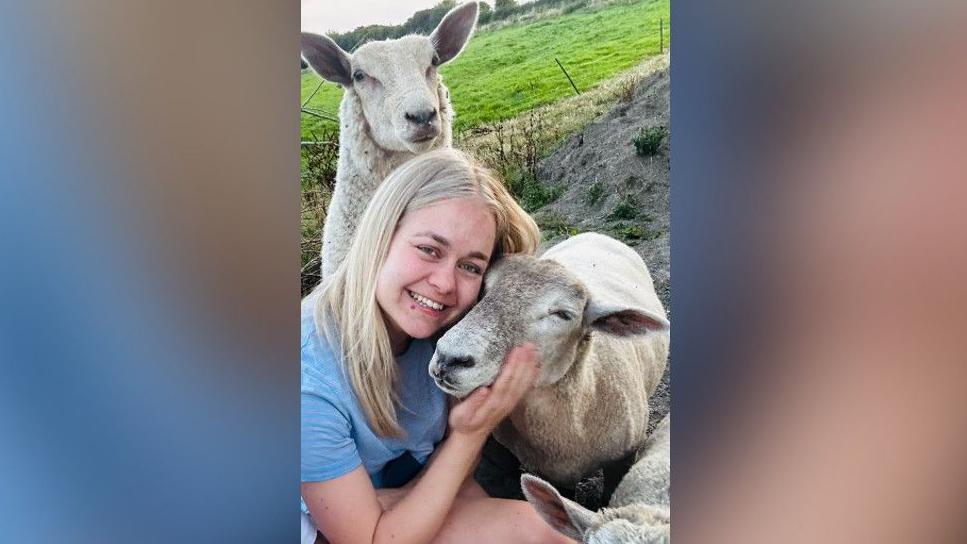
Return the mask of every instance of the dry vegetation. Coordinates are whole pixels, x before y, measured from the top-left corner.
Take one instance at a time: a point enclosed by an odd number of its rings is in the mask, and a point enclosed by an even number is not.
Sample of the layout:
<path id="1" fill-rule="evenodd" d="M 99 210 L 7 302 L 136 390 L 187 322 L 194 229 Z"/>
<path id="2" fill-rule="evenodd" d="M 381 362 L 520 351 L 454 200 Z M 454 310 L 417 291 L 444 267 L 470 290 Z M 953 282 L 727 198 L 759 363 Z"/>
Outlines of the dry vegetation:
<path id="1" fill-rule="evenodd" d="M 304 297 L 319 281 L 320 259 L 322 232 L 327 208 L 334 188 L 339 146 L 337 133 L 333 129 L 321 133 L 313 142 L 304 144 L 301 149 L 301 258 L 301 292 Z"/>

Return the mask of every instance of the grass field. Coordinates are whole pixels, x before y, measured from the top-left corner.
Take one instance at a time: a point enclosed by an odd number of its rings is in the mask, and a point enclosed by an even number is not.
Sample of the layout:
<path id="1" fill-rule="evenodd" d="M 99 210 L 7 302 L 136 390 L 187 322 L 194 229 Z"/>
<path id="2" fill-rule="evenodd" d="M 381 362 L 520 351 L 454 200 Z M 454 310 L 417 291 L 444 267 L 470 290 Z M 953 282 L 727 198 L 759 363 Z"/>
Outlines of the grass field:
<path id="1" fill-rule="evenodd" d="M 450 90 L 456 115 L 454 130 L 458 131 L 513 117 L 523 112 L 574 95 L 574 91 L 555 62 L 556 57 L 566 68 L 580 91 L 584 91 L 651 56 L 659 54 L 659 19 L 664 19 L 664 44 L 669 45 L 669 0 L 643 0 L 611 4 L 596 8 L 583 8 L 567 15 L 476 33 L 461 56 L 440 70 Z M 338 85 L 325 82 L 310 102 L 308 106 L 336 115 L 343 90 Z M 325 127 L 336 128 L 336 123 L 302 114 L 302 138 L 309 141 Z M 306 71 L 302 77 L 302 101 L 309 97 L 319 84 L 319 77 Z"/>

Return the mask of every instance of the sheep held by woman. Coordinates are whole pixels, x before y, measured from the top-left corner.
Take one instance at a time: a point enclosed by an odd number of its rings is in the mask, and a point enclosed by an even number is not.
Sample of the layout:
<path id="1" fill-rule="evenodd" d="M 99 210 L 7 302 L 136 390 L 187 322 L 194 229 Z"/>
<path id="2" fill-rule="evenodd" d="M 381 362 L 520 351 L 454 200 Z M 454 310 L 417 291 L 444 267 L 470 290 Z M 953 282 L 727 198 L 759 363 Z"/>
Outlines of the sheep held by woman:
<path id="1" fill-rule="evenodd" d="M 619 485 L 608 507 L 598 512 L 593 512 L 561 496 L 555 488 L 539 478 L 529 475 L 522 475 L 521 486 L 526 498 L 547 523 L 563 534 L 587 544 L 657 544 L 670 542 L 670 419 L 667 414 L 647 442 L 638 460 Z"/>
<path id="2" fill-rule="evenodd" d="M 511 451 L 525 466 L 559 486 L 572 488 L 582 478 L 598 468 L 632 456 L 646 441 L 650 399 L 668 362 L 669 324 L 644 261 L 629 246 L 601 234 L 583 233 L 554 246 L 539 259 L 528 256 L 508 256 L 492 266 L 485 279 L 485 293 L 480 302 L 439 340 L 428 370 L 442 390 L 461 398 L 480 386 L 492 383 L 509 349 L 526 341 L 536 345 L 542 356 L 542 371 L 536 386 L 494 432 L 494 437 Z"/>
<path id="3" fill-rule="evenodd" d="M 478 16 L 478 4 L 470 1 L 449 11 L 430 36 L 410 35 L 398 39 L 373 42 L 362 45 L 351 54 L 343 50 L 329 37 L 307 33 L 301 35 L 302 54 L 307 62 L 322 78 L 343 85 L 344 92 L 340 108 L 340 145 L 335 187 L 326 215 L 321 252 L 321 276 L 328 279 L 344 259 L 360 218 L 377 187 L 391 171 L 416 155 L 433 149 L 452 146 L 452 113 L 448 92 L 438 72 L 439 66 L 455 58 L 462 50 L 473 31 Z"/>

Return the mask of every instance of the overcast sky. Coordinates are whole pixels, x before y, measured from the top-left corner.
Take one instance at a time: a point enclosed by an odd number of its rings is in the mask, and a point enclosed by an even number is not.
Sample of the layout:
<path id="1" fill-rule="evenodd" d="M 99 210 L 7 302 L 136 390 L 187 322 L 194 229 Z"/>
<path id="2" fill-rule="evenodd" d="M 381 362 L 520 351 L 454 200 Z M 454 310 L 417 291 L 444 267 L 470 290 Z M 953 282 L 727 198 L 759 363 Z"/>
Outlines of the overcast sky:
<path id="1" fill-rule="evenodd" d="M 360 26 L 373 24 L 396 25 L 403 23 L 415 12 L 435 5 L 441 0 L 301 0 L 301 30 L 318 33 L 324 33 L 328 31 L 347 32 Z"/>
<path id="2" fill-rule="evenodd" d="M 373 24 L 398 25 L 406 21 L 414 12 L 435 6 L 441 0 L 301 0 L 301 30 L 317 33 L 324 33 L 328 31 L 344 32 L 352 30 L 360 26 Z M 493 0 L 486 2 L 493 6 Z M 528 3 L 520 0 L 519 3 Z"/>

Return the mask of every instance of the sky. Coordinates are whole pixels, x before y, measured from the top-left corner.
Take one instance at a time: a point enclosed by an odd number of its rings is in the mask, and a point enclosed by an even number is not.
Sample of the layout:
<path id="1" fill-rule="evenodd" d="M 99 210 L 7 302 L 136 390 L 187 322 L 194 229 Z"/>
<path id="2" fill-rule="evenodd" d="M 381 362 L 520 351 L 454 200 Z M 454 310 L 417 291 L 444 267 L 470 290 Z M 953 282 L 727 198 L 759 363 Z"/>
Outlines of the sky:
<path id="1" fill-rule="evenodd" d="M 331 31 L 343 32 L 350 31 L 360 26 L 374 24 L 397 25 L 405 22 L 414 12 L 435 6 L 440 0 L 301 0 L 301 30 L 316 33 Z"/>
<path id="2" fill-rule="evenodd" d="M 325 33 L 329 31 L 343 32 L 350 31 L 360 26 L 373 24 L 398 25 L 406 21 L 414 12 L 435 6 L 441 0 L 301 0 L 301 30 L 316 33 Z M 493 6 L 493 0 L 486 2 Z"/>

